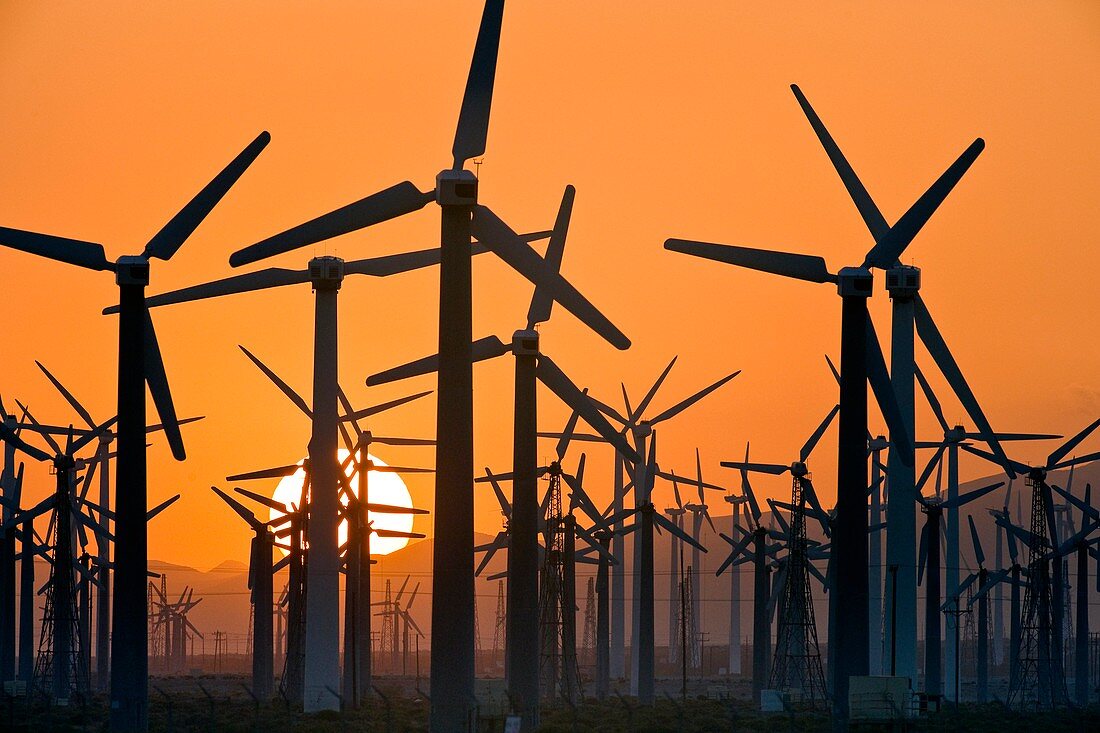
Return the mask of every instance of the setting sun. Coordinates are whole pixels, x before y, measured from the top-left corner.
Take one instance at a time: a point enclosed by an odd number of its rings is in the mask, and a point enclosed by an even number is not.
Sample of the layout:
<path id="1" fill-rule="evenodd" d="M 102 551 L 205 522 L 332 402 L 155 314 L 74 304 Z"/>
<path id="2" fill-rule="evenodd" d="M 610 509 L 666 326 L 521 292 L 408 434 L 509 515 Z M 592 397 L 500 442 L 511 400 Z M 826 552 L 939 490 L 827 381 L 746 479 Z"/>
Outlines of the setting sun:
<path id="1" fill-rule="evenodd" d="M 404 482 L 398 474 L 390 473 L 372 472 L 369 483 L 369 499 L 375 503 L 412 508 L 411 496 Z M 280 480 L 272 498 L 286 505 L 296 505 L 300 503 L 305 473 L 303 468 L 299 468 L 295 473 Z M 373 528 L 409 532 L 413 530 L 413 515 L 367 512 Z M 371 535 L 371 555 L 386 555 L 407 546 L 409 539 L 399 537 L 382 537 Z M 359 476 L 349 465 L 347 472 L 353 492 L 359 497 Z M 339 527 L 339 541 L 341 545 L 347 540 L 347 522 L 342 520 Z M 375 465 L 384 466 L 389 465 L 372 454 L 368 456 Z M 342 447 L 339 451 L 340 462 L 346 461 L 349 453 Z M 272 507 L 269 518 L 273 520 L 284 514 Z"/>

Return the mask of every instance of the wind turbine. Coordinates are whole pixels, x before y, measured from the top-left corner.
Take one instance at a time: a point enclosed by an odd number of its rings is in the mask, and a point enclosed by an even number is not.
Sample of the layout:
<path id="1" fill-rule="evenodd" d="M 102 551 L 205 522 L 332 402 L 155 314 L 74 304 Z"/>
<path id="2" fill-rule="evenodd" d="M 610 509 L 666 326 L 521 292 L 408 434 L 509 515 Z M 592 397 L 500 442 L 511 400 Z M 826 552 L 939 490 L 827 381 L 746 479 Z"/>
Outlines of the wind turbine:
<path id="1" fill-rule="evenodd" d="M 943 688 L 941 670 L 941 624 L 942 620 L 941 601 L 941 528 L 944 524 L 943 511 L 957 509 L 1002 486 L 1005 482 L 998 482 L 946 500 L 941 500 L 937 497 L 927 499 L 919 494 L 917 499 L 927 517 L 920 536 L 918 575 L 918 583 L 923 581 L 927 567 L 927 582 L 925 586 L 925 692 L 930 695 L 943 695 Z"/>
<path id="2" fill-rule="evenodd" d="M 631 686 L 637 688 L 637 696 L 642 705 L 652 705 L 654 701 L 654 666 L 655 662 L 654 623 L 654 579 L 653 532 L 655 525 L 703 552 L 708 550 L 657 511 L 651 497 L 656 477 L 672 476 L 661 471 L 656 460 L 656 433 L 648 430 L 648 454 L 644 470 L 637 476 L 635 486 L 635 507 L 621 510 L 604 521 L 603 527 L 614 527 L 629 517 L 636 517 L 637 537 L 635 547 L 636 562 L 634 571 L 639 592 L 636 598 L 637 621 L 633 630 L 638 642 L 632 646 L 632 656 L 635 661 L 637 672 L 631 679 Z M 665 412 L 677 412 L 687 406 L 686 401 Z M 648 405 L 646 400 L 634 415 L 639 414 Z M 688 400 L 701 398 L 700 394 Z M 602 405 L 600 409 L 610 409 Z"/>
<path id="3" fill-rule="evenodd" d="M 1014 651 L 1019 657 L 1018 672 L 1010 682 L 1008 702 L 1010 706 L 1053 709 L 1068 699 L 1062 666 L 1062 655 L 1053 653 L 1053 641 L 1060 638 L 1062 592 L 1053 593 L 1053 588 L 1061 588 L 1061 561 L 1056 562 L 1052 574 L 1049 550 L 1060 547 L 1051 486 L 1047 481 L 1048 472 L 1100 459 L 1100 452 L 1068 458 L 1072 451 L 1100 425 L 1097 419 L 1053 451 L 1042 465 L 1031 466 L 966 445 L 962 449 L 1016 473 L 1024 474 L 1032 492 L 1031 531 L 1019 529 L 1006 522 L 1004 526 L 1021 536 L 1028 548 L 1028 580 L 1021 619 L 1020 646 Z"/>
<path id="4" fill-rule="evenodd" d="M 771 642 L 771 627 L 768 606 L 770 595 L 770 569 L 767 563 L 767 557 L 777 552 L 780 548 L 779 544 L 767 545 L 768 530 L 761 522 L 761 511 L 748 478 L 747 470 L 741 469 L 742 494 L 748 499 L 748 514 L 752 521 L 752 531 L 739 527 L 741 537 L 730 537 L 720 532 L 721 537 L 731 546 L 731 552 L 715 573 L 717 577 L 728 568 L 734 568 L 746 562 L 752 562 L 754 569 L 752 689 L 754 702 L 759 704 L 761 692 L 768 677 L 768 665 Z M 745 464 L 748 464 L 748 444 Z"/>
<path id="5" fill-rule="evenodd" d="M 313 422 L 309 450 L 311 459 L 314 515 L 309 525 L 312 563 L 306 568 L 311 577 L 311 592 L 306 599 L 306 667 L 314 672 L 306 672 L 305 710 L 312 710 L 338 706 L 338 702 L 329 691 L 338 689 L 339 640 L 338 635 L 339 595 L 339 563 L 336 533 L 338 506 L 337 434 L 339 421 L 338 406 L 337 296 L 346 275 L 389 276 L 439 264 L 439 248 L 346 262 L 338 257 L 314 257 L 302 271 L 271 268 L 185 288 L 148 298 L 147 305 L 153 307 L 291 285 L 309 284 L 315 293 L 313 371 L 313 411 L 305 410 Z"/>
<path id="6" fill-rule="evenodd" d="M 740 369 L 725 376 L 653 417 L 644 417 L 645 413 L 677 360 L 674 356 L 635 409 L 631 407 L 625 384 L 622 388 L 625 412 L 621 414 L 605 403 L 595 400 L 600 410 L 623 426 L 623 431 L 633 440 L 633 455 L 646 456 L 646 445 L 656 425 L 676 416 L 740 374 Z M 612 647 L 611 676 L 621 676 L 625 651 L 625 578 L 621 563 L 612 573 Z M 672 481 L 673 475 L 661 471 L 655 463 L 639 460 L 633 463 L 633 479 L 635 510 L 652 503 L 649 493 L 655 475 Z M 633 613 L 631 649 L 635 650 L 644 645 L 639 638 L 643 614 L 652 617 L 652 591 L 643 587 L 645 573 L 636 571 L 634 576 Z M 624 464 L 633 459 L 631 454 L 625 453 L 616 445 L 619 454 L 616 459 L 613 512 L 624 515 L 623 501 L 628 487 L 623 481 Z M 634 548 L 634 568 L 643 565 L 642 553 L 653 546 L 652 523 L 644 522 L 638 525 Z M 632 655 L 631 693 L 647 700 L 640 685 L 648 685 L 653 676 L 640 670 L 641 655 L 634 651 Z M 625 549 L 624 537 L 617 535 L 613 541 L 612 554 L 621 558 Z M 722 490 L 719 486 L 706 484 L 707 488 Z M 582 440 L 593 439 L 589 436 L 577 436 Z"/>
<path id="7" fill-rule="evenodd" d="M 217 487 L 210 488 L 240 517 L 248 524 L 255 534 L 250 543 L 248 570 L 248 588 L 251 593 L 250 600 L 253 606 L 252 681 L 252 692 L 259 699 L 265 701 L 270 699 L 273 693 L 274 665 L 273 596 L 272 561 L 275 539 L 271 526 L 283 523 L 283 517 L 264 522 L 258 519 L 253 512 Z"/>
<path id="8" fill-rule="evenodd" d="M 1074 701 L 1078 706 L 1087 707 L 1089 700 L 1088 643 L 1090 638 L 1089 625 L 1088 556 L 1092 546 L 1100 542 L 1100 538 L 1088 538 L 1091 534 L 1100 528 L 1100 513 L 1091 503 L 1091 485 L 1087 483 L 1083 501 L 1073 496 L 1068 482 L 1065 490 L 1051 483 L 1051 488 L 1065 498 L 1070 505 L 1082 512 L 1082 528 L 1064 541 L 1055 552 L 1057 558 L 1066 557 L 1071 552 L 1076 552 L 1076 621 L 1074 637 L 1075 641 L 1075 670 Z M 1100 575 L 1096 581 L 1100 585 Z"/>
<path id="9" fill-rule="evenodd" d="M 696 447 L 696 479 L 695 483 L 698 495 L 698 503 L 688 503 L 683 507 L 692 513 L 692 537 L 696 543 L 692 550 L 691 587 L 693 591 L 691 611 L 695 630 L 702 629 L 701 608 L 703 597 L 703 587 L 699 580 L 702 560 L 700 549 L 700 536 L 704 518 L 713 532 L 717 532 L 704 497 L 704 488 L 699 451 Z M 702 637 L 697 634 L 696 638 L 691 640 L 694 662 L 701 665 L 702 653 Z"/>
<path id="10" fill-rule="evenodd" d="M 742 674 L 741 655 L 741 611 L 740 606 L 741 600 L 740 573 L 735 571 L 730 573 L 730 612 L 728 669 L 731 676 Z M 740 517 L 743 504 L 748 501 L 746 495 L 736 495 L 731 493 L 725 496 L 724 500 L 730 504 L 732 509 L 731 520 L 731 537 L 738 537 L 741 533 Z"/>
<path id="11" fill-rule="evenodd" d="M 866 467 L 866 382 L 868 378 L 891 431 L 891 440 L 903 465 L 912 465 L 912 419 L 899 404 L 865 305 L 872 292 L 871 268 L 893 269 L 902 253 L 979 154 L 985 143 L 978 139 L 892 227 L 875 210 L 874 245 L 860 266 L 843 268 L 835 275 L 827 270 L 823 258 L 678 239 L 666 240 L 665 249 L 806 281 L 835 284 L 843 302 L 841 332 L 841 406 L 836 533 L 833 544 L 839 574 L 832 602 L 845 609 L 835 639 L 830 638 L 830 648 L 837 652 L 831 673 L 835 716 L 846 720 L 848 677 L 869 672 L 868 603 Z M 860 185 L 862 212 L 870 200 Z M 835 165 L 844 158 L 827 145 Z M 822 126 L 819 136 L 832 142 Z M 849 186 L 855 180 L 854 173 L 844 179 Z M 804 100 L 799 89 L 793 87 L 801 104 Z M 816 115 L 810 114 L 811 122 L 817 128 Z M 895 364 L 907 361 L 895 355 Z M 808 103 L 801 106 L 809 114 Z M 936 352 L 946 354 L 946 346 Z M 891 502 L 892 507 L 905 502 Z"/>
<path id="12" fill-rule="evenodd" d="M 968 431 L 961 425 L 951 426 L 946 420 L 939 400 L 919 367 L 915 367 L 915 376 L 943 432 L 943 441 L 915 443 L 916 448 L 935 448 L 936 452 L 916 485 L 922 486 L 935 466 L 938 470 L 945 453 L 947 458 L 947 499 L 952 500 L 958 496 L 959 486 L 959 448 L 968 440 L 993 440 L 997 442 L 1042 440 L 1063 437 L 1058 435 L 1009 433 L 992 433 Z M 946 588 L 954 588 L 959 585 L 960 565 L 960 516 L 957 506 L 946 511 L 946 554 L 944 567 Z M 950 643 L 945 649 L 945 688 L 948 699 L 954 700 L 957 686 L 955 677 L 958 669 L 957 650 Z M 947 633 L 953 635 L 957 622 L 960 609 L 956 606 L 947 614 Z"/>
<path id="13" fill-rule="evenodd" d="M 104 536 L 103 541 L 97 541 L 96 626 L 95 652 L 97 671 L 95 677 L 96 689 L 107 690 L 110 672 L 109 658 L 111 605 L 110 542 Z M 115 456 L 110 449 L 117 435 L 109 428 L 100 433 L 96 456 L 89 469 L 87 483 L 98 466 L 99 472 L 98 522 L 100 526 L 109 532 L 111 527 L 110 502 L 110 459 Z M 36 360 L 35 363 L 56 389 L 85 423 L 88 430 L 95 430 L 99 424 L 85 407 L 42 363 Z M 36 432 L 48 431 L 55 435 L 64 435 L 68 430 L 57 426 L 45 426 L 39 425 L 34 427 Z M 176 420 L 176 424 L 180 426 L 201 420 L 202 416 Z M 146 427 L 146 434 L 164 430 L 164 424 L 157 424 Z M 79 429 L 76 434 L 81 435 L 85 432 Z"/>
<path id="14" fill-rule="evenodd" d="M 0 227 L 0 245 L 94 270 L 114 271 L 120 291 L 118 401 L 118 446 L 116 496 L 116 561 L 112 629 L 110 730 L 116 733 L 146 731 L 148 723 L 148 640 L 146 580 L 147 565 L 145 432 L 146 428 L 144 384 L 148 383 L 175 459 L 184 460 L 185 452 L 154 328 L 145 303 L 145 288 L 149 282 L 150 258 L 170 259 L 270 141 L 270 136 L 264 131 L 250 144 L 151 239 L 139 255 L 121 257 L 114 263 L 107 260 L 101 244 Z"/>
<path id="15" fill-rule="evenodd" d="M 524 327 L 515 331 L 508 345 L 495 335 L 472 342 L 471 357 L 473 362 L 491 359 L 511 352 L 515 358 L 515 387 L 513 453 L 513 507 L 509 523 L 508 584 L 506 645 L 509 697 L 515 711 L 521 716 L 523 729 L 532 729 L 538 725 L 539 687 L 539 659 L 529 651 L 537 647 L 539 634 L 537 522 L 538 518 L 537 459 L 537 382 L 541 381 L 578 414 L 583 413 L 586 421 L 627 455 L 632 454 L 629 444 L 607 422 L 599 412 L 541 349 L 537 325 L 550 319 L 555 298 L 552 290 L 541 284 L 536 284 Z M 575 193 L 573 186 L 566 186 L 543 263 L 546 273 L 559 274 Z M 372 375 L 366 381 L 372 386 L 440 370 L 440 359 L 438 354 Z"/>
<path id="16" fill-rule="evenodd" d="M 668 660 L 670 664 L 677 661 L 676 652 L 677 614 L 680 605 L 679 596 L 680 579 L 679 574 L 680 557 L 678 543 L 678 539 L 670 534 L 669 541 L 670 552 L 669 575 L 669 607 L 668 611 L 669 631 Z M 687 511 L 683 504 L 679 490 L 678 481 L 672 480 L 675 502 L 675 506 L 666 508 L 664 512 L 677 527 L 683 530 L 684 526 L 683 518 Z"/>
<path id="17" fill-rule="evenodd" d="M 993 432 L 920 294 L 921 272 L 919 268 L 901 264 L 899 250 L 895 256 L 876 246 L 863 265 L 883 269 L 886 274 L 885 286 L 892 300 L 890 379 L 907 434 L 915 437 L 914 388 L 914 328 L 978 428 L 987 434 Z M 890 452 L 888 472 L 897 496 L 905 497 L 888 510 L 887 565 L 895 569 L 893 593 L 898 595 L 896 629 L 902 638 L 895 644 L 892 627 L 887 629 L 886 644 L 894 657 L 899 674 L 915 678 L 917 670 L 916 647 L 916 537 L 914 456 L 911 447 L 896 441 Z M 835 141 L 800 89 L 792 84 L 792 91 L 876 243 L 884 243 L 892 238 L 891 228 Z M 978 138 L 932 188 L 940 187 L 939 199 L 918 213 L 912 222 L 918 230 L 984 148 L 984 142 Z M 997 455 L 1004 457 L 1003 451 L 994 437 L 989 445 Z M 919 203 L 894 225 L 900 225 L 919 208 Z"/>
<path id="18" fill-rule="evenodd" d="M 453 165 L 438 174 L 434 191 L 423 192 L 407 180 L 235 253 L 229 263 L 236 267 L 417 211 L 434 199 L 441 208 L 441 260 L 439 314 L 439 347 L 440 361 L 437 417 L 436 531 L 433 564 L 431 671 L 431 729 L 440 733 L 465 730 L 474 697 L 473 498 L 470 486 L 473 476 L 471 333 L 471 235 L 531 281 L 546 286 L 555 299 L 622 349 L 630 345 L 625 336 L 605 320 L 562 277 L 546 272 L 535 252 L 486 206 L 478 203 L 478 179 L 463 167 L 466 161 L 485 152 L 504 6 L 503 0 L 486 0 L 452 148 Z"/>

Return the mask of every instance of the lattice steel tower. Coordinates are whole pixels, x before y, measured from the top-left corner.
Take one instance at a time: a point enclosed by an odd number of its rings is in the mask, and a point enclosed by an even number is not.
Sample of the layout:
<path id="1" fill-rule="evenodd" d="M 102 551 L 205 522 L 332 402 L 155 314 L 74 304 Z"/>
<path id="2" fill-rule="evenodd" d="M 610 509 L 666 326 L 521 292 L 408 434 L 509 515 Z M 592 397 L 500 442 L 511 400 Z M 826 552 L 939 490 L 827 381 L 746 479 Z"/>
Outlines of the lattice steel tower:
<path id="1" fill-rule="evenodd" d="M 552 702 L 559 697 L 574 701 L 579 696 L 579 677 L 576 655 L 575 605 L 574 592 L 568 586 L 573 579 L 572 570 L 575 522 L 572 516 L 563 514 L 561 491 L 561 471 L 558 463 L 554 461 L 549 472 L 549 484 L 545 501 L 544 528 L 544 540 L 545 552 L 540 585 L 540 626 L 542 642 L 540 652 L 540 677 L 544 700 Z"/>
<path id="2" fill-rule="evenodd" d="M 76 557 L 74 551 L 77 542 L 76 527 L 73 522 L 72 483 L 75 467 L 73 459 L 65 454 L 55 457 L 53 470 L 56 475 L 56 486 L 47 543 L 54 551 L 47 585 L 39 648 L 34 671 L 34 688 L 58 700 L 67 700 L 74 695 L 81 697 L 89 693 L 89 673 L 86 657 L 81 647 L 80 612 L 76 578 Z"/>
<path id="3" fill-rule="evenodd" d="M 1027 475 L 1027 483 L 1032 490 L 1031 533 L 1028 543 L 1028 576 L 1021 619 L 1020 646 L 1018 654 L 1017 675 L 1010 682 L 1008 705 L 1022 709 L 1052 709 L 1069 703 L 1062 667 L 1061 641 L 1054 622 L 1054 589 L 1051 576 L 1050 543 L 1047 527 L 1053 525 L 1054 507 L 1050 496 L 1045 489 L 1045 472 L 1041 469 L 1034 469 Z"/>
<path id="4" fill-rule="evenodd" d="M 792 507 L 785 578 L 779 601 L 781 610 L 778 623 L 776 651 L 769 683 L 770 688 L 800 694 L 802 701 L 816 706 L 828 701 L 818 642 L 811 590 L 805 519 L 806 501 L 803 480 L 810 478 L 804 463 L 797 463 L 792 466 Z"/>

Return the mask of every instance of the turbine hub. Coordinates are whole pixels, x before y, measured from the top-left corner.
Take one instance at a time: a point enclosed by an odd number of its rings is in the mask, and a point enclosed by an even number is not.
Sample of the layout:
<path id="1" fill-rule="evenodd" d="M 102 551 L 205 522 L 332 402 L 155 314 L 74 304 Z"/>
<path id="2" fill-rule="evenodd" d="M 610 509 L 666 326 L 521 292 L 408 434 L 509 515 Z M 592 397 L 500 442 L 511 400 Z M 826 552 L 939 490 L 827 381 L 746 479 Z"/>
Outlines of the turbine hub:
<path id="1" fill-rule="evenodd" d="M 116 285 L 140 285 L 144 286 L 149 284 L 149 262 L 147 258 L 139 256 L 122 256 L 116 262 Z"/>
<path id="2" fill-rule="evenodd" d="M 797 461 L 792 463 L 790 469 L 793 476 L 800 478 L 808 475 L 808 467 L 803 461 Z"/>

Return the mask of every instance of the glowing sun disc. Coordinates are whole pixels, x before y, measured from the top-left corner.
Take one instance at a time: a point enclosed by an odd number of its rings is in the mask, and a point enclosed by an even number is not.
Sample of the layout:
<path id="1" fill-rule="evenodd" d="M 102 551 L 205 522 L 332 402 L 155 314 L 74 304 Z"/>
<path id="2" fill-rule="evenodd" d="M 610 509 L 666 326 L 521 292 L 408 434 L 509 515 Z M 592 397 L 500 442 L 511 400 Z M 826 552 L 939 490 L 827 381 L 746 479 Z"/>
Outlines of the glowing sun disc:
<path id="1" fill-rule="evenodd" d="M 403 480 L 395 473 L 370 472 L 367 497 L 370 502 L 412 508 L 412 498 Z M 300 505 L 305 473 L 300 460 L 298 470 L 293 474 L 281 479 L 274 492 L 273 499 L 285 505 Z M 368 517 L 374 528 L 410 532 L 413 527 L 413 515 L 368 512 Z M 371 555 L 385 555 L 405 547 L 410 540 L 398 537 L 382 537 L 372 534 L 370 538 Z M 350 464 L 347 471 L 353 493 L 359 497 L 359 477 Z M 341 545 L 347 540 L 347 521 L 341 521 L 339 528 L 339 541 Z M 283 516 L 283 512 L 271 507 L 268 518 L 273 520 Z M 368 454 L 371 461 L 378 466 L 387 466 L 385 462 L 372 455 Z M 349 455 L 347 449 L 339 448 L 339 458 L 342 463 Z M 342 498 L 342 503 L 346 505 L 347 501 Z"/>

